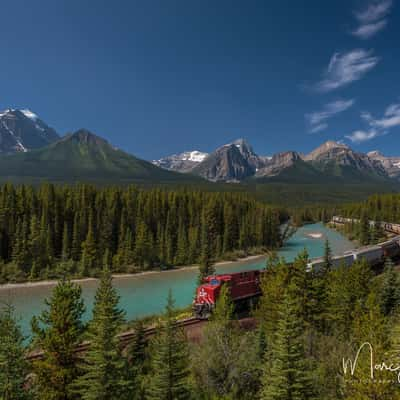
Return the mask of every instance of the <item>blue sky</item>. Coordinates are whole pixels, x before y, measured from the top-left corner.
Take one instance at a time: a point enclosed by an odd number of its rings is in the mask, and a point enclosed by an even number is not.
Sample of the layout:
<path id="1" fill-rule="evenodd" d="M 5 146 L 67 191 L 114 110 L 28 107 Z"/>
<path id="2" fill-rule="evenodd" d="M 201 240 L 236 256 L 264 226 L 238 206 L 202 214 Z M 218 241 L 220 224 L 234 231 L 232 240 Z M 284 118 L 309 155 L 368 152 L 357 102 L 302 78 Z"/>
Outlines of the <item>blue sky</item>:
<path id="1" fill-rule="evenodd" d="M 379 149 L 389 155 L 400 155 L 400 49 L 400 4 L 389 0 L 364 1 L 278 0 L 243 1 L 207 0 L 77 1 L 73 0 L 31 1 L 14 0 L 2 3 L 0 82 L 0 107 L 29 108 L 62 134 L 84 127 L 104 137 L 117 146 L 142 158 L 151 159 L 185 150 L 197 149 L 208 151 L 239 137 L 246 138 L 259 154 L 267 155 L 280 151 L 292 149 L 307 152 L 327 139 L 342 140 L 361 151 Z"/>

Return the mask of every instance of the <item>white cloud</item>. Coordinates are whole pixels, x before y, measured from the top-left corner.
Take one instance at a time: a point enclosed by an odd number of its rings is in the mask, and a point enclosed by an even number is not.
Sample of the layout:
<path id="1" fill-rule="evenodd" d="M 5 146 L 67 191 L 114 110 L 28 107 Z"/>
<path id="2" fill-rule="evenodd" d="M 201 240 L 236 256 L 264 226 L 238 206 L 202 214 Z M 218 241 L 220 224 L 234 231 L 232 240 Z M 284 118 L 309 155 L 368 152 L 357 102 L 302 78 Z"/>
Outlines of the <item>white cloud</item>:
<path id="1" fill-rule="evenodd" d="M 367 7 L 354 13 L 359 25 L 352 33 L 355 36 L 361 39 L 368 39 L 376 34 L 380 31 L 387 25 L 387 21 L 386 17 L 390 11 L 392 4 L 392 0 L 374 0 L 370 1 Z"/>
<path id="2" fill-rule="evenodd" d="M 328 128 L 328 124 L 327 123 L 324 123 L 317 125 L 310 129 L 309 132 L 312 133 L 317 133 L 322 131 Z"/>
<path id="3" fill-rule="evenodd" d="M 380 119 L 375 119 L 377 120 L 372 119 L 370 122 L 371 125 L 379 129 L 386 129 L 391 128 L 396 126 L 400 126 L 400 104 L 393 104 L 388 107 L 387 108 L 384 114 L 384 117 Z"/>
<path id="4" fill-rule="evenodd" d="M 352 32 L 353 35 L 361 39 L 369 39 L 380 31 L 387 25 L 387 21 L 386 20 L 382 20 L 375 23 L 360 25 L 357 29 Z"/>
<path id="5" fill-rule="evenodd" d="M 356 49 L 349 52 L 341 54 L 342 53 L 336 53 L 332 56 L 327 69 L 324 74 L 324 78 L 316 85 L 317 90 L 324 92 L 334 90 L 347 85 L 362 78 L 365 74 L 375 67 L 379 61 L 379 57 L 373 56 L 373 50 L 367 51 L 363 49 Z"/>
<path id="6" fill-rule="evenodd" d="M 331 118 L 337 114 L 347 110 L 356 102 L 353 98 L 348 100 L 338 100 L 327 104 L 319 111 L 311 113 L 305 115 L 305 117 L 311 127 L 309 132 L 313 133 L 320 132 L 328 127 L 327 120 Z"/>
<path id="7" fill-rule="evenodd" d="M 400 126 L 400 103 L 396 103 L 388 106 L 385 111 L 383 117 L 379 119 L 375 119 L 369 112 L 363 112 L 360 117 L 369 125 L 369 129 L 365 131 L 358 130 L 345 137 L 354 142 L 363 142 L 388 133 L 391 128 L 398 126 Z"/>
<path id="8" fill-rule="evenodd" d="M 373 22 L 381 19 L 385 17 L 389 12 L 392 6 L 392 0 L 377 0 L 370 2 L 366 8 L 362 10 L 355 12 L 355 15 L 358 21 L 365 24 Z"/>
<path id="9" fill-rule="evenodd" d="M 358 143 L 360 143 L 369 140 L 370 140 L 379 135 L 379 134 L 380 133 L 373 129 L 365 131 L 359 130 L 355 131 L 350 135 L 349 135 L 344 136 L 353 142 Z"/>

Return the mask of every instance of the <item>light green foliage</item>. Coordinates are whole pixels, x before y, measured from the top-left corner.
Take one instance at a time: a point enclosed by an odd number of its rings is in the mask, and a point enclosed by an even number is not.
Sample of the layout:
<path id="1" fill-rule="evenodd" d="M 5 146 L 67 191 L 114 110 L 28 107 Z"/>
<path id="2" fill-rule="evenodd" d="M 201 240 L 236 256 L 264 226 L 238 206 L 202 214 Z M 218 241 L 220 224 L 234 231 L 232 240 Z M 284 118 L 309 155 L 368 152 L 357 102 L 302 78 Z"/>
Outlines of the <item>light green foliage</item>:
<path id="1" fill-rule="evenodd" d="M 247 333 L 238 329 L 233 320 L 233 306 L 230 300 L 228 287 L 223 286 L 216 308 L 211 320 L 205 329 L 203 340 L 200 345 L 192 346 L 192 367 L 198 392 L 205 398 L 253 399 L 257 392 L 259 387 L 260 364 L 257 351 L 253 351 L 257 348 L 257 335 L 253 333 Z"/>

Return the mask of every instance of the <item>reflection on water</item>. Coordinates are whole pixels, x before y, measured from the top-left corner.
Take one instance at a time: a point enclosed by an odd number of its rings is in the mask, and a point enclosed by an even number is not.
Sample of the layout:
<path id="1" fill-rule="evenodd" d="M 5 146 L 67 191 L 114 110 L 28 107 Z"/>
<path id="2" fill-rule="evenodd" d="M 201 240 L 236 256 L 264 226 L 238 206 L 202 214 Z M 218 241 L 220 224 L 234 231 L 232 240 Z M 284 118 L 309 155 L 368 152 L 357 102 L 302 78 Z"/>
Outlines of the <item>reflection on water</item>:
<path id="1" fill-rule="evenodd" d="M 184 307 L 191 303 L 195 287 L 197 275 L 197 269 L 187 269 L 140 275 L 124 278 L 116 278 L 113 282 L 121 297 L 121 305 L 125 311 L 127 319 L 132 319 L 146 315 L 158 313 L 163 309 L 168 290 L 172 289 L 177 307 Z M 352 243 L 335 231 L 328 229 L 321 224 L 312 224 L 301 228 L 295 233 L 278 253 L 288 261 L 292 261 L 298 252 L 306 248 L 311 258 L 322 256 L 325 240 L 328 239 L 334 253 L 339 254 L 352 248 Z M 38 314 L 43 308 L 44 300 L 51 292 L 51 286 L 36 286 L 21 288 L 0 288 L 0 301 L 12 301 L 21 320 L 21 325 L 25 334 L 29 333 L 29 323 L 32 316 Z M 264 268 L 265 260 L 252 260 L 218 267 L 218 272 L 232 272 Z M 97 284 L 96 280 L 82 283 L 83 294 L 87 308 L 85 318 L 90 318 L 91 309 Z M 310 233 L 320 233 L 323 235 L 318 238 L 309 236 Z"/>

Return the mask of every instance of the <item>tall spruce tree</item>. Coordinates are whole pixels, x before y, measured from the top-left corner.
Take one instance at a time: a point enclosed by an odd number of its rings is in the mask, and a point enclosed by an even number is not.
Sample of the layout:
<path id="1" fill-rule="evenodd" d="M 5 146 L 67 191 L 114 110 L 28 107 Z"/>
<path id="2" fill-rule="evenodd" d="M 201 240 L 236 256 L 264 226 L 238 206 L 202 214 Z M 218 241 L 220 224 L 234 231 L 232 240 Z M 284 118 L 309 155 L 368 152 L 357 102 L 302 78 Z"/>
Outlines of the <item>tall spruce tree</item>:
<path id="1" fill-rule="evenodd" d="M 25 349 L 23 343 L 24 338 L 21 332 L 14 315 L 13 306 L 7 305 L 0 311 L 0 399 L 5 400 L 27 400 L 31 398 L 31 392 L 26 388 L 24 388 L 25 380 L 28 373 L 28 365 L 25 359 Z"/>
<path id="2" fill-rule="evenodd" d="M 32 331 L 34 335 L 34 343 L 44 351 L 43 359 L 33 362 L 33 368 L 37 378 L 37 385 L 41 400 L 72 400 L 77 398 L 73 390 L 73 385 L 79 375 L 78 362 L 75 350 L 80 341 L 83 328 L 81 318 L 85 308 L 81 295 L 81 287 L 67 280 L 62 279 L 54 289 L 51 297 L 46 302 L 47 309 L 43 311 L 39 317 L 34 317 L 32 321 Z"/>
<path id="3" fill-rule="evenodd" d="M 112 278 L 110 270 L 107 268 L 103 271 L 99 286 L 96 292 L 93 313 L 93 317 L 88 326 L 88 339 L 91 343 L 82 366 L 83 373 L 76 383 L 77 391 L 84 400 L 104 400 L 121 399 L 126 398 L 130 391 L 129 383 L 127 378 L 125 361 L 121 353 L 117 336 L 123 322 L 123 312 L 118 307 L 119 297 L 112 285 Z"/>
<path id="4" fill-rule="evenodd" d="M 332 266 L 332 251 L 328 240 L 325 241 L 324 250 L 324 265 L 323 272 L 327 272 L 331 270 Z"/>
<path id="5" fill-rule="evenodd" d="M 174 303 L 171 292 L 169 292 L 165 314 L 165 319 L 159 329 L 159 332 L 152 345 L 151 370 L 151 378 L 146 398 L 149 400 L 183 400 L 190 399 L 191 395 L 188 380 L 189 373 L 188 364 L 188 350 L 185 336 L 182 330 L 177 328 L 175 324 L 176 320 L 174 316 Z"/>
<path id="6" fill-rule="evenodd" d="M 131 400 L 137 400 L 145 398 L 145 377 L 148 372 L 149 366 L 147 354 L 147 343 L 143 321 L 139 320 L 135 323 L 134 330 L 134 337 L 132 342 L 128 348 L 127 355 L 129 361 L 130 373 L 130 377 L 134 391 L 133 395 Z"/>
<path id="7" fill-rule="evenodd" d="M 394 269 L 394 265 L 392 259 L 388 257 L 385 260 L 383 279 L 380 298 L 381 308 L 382 311 L 385 316 L 391 315 L 397 309 L 400 304 L 400 281 L 397 273 Z"/>
<path id="8" fill-rule="evenodd" d="M 370 225 L 368 216 L 366 211 L 363 211 L 362 215 L 361 216 L 359 230 L 360 228 L 359 235 L 359 240 L 361 244 L 361 245 L 365 245 L 369 244 L 370 240 Z"/>
<path id="9" fill-rule="evenodd" d="M 270 363 L 265 369 L 262 382 L 261 400 L 288 400 L 292 399 L 301 400 L 313 399 L 310 370 L 306 360 L 306 356 L 304 348 L 304 323 L 298 306 L 296 297 L 297 289 L 290 285 L 286 292 L 285 296 L 280 309 L 280 317 L 272 345 L 272 349 L 269 360 L 265 361 Z"/>

